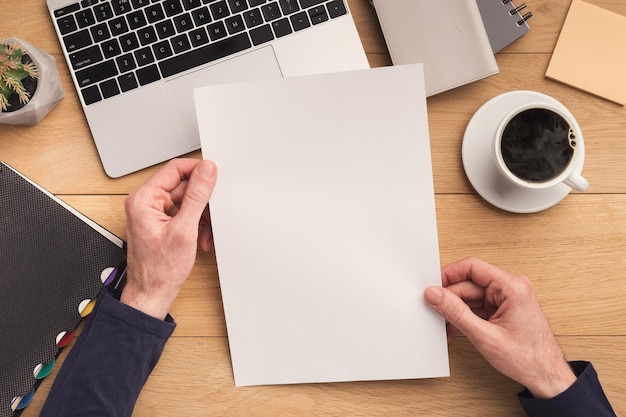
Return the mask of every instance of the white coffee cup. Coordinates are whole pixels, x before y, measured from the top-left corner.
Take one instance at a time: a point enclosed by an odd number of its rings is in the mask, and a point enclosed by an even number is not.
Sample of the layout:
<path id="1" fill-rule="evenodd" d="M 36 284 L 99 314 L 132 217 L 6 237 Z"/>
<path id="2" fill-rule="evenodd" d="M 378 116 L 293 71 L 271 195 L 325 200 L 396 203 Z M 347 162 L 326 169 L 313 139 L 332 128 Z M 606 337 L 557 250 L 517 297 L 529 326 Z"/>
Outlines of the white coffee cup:
<path id="1" fill-rule="evenodd" d="M 529 103 L 518 107 L 509 113 L 499 124 L 493 141 L 496 166 L 502 175 L 513 184 L 529 189 L 546 189 L 562 183 L 578 191 L 584 192 L 589 186 L 588 182 L 576 169 L 582 157 L 583 136 L 577 123 L 572 116 L 556 106 L 545 103 Z"/>

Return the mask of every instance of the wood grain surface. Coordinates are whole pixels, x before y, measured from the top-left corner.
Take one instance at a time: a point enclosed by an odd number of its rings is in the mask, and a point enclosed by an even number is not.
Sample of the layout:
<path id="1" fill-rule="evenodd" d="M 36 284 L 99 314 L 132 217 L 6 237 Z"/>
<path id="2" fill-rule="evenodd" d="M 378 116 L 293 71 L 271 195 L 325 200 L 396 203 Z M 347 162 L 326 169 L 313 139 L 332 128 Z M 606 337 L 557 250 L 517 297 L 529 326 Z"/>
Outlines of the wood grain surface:
<path id="1" fill-rule="evenodd" d="M 428 106 L 441 257 L 443 265 L 471 254 L 531 278 L 540 301 L 568 358 L 591 360 L 618 415 L 626 415 L 626 399 L 623 378 L 626 373 L 626 283 L 626 109 L 543 77 L 571 0 L 525 0 L 533 14 L 528 34 L 496 55 L 501 74 L 428 98 Z M 234 388 L 227 339 L 214 253 L 199 255 L 196 266 L 171 311 L 179 325 L 136 404 L 135 416 L 443 416 L 524 416 L 515 396 L 521 387 L 494 371 L 463 336 L 450 345 L 451 378 L 438 379 Z M 564 103 L 577 119 L 585 137 L 586 159 L 583 173 L 591 184 L 587 193 L 572 193 L 557 205 L 543 212 L 522 215 L 506 212 L 489 205 L 473 189 L 462 170 L 461 149 L 463 133 L 474 112 L 489 99 L 504 92 L 523 89 L 543 92 Z M 0 158 L 124 239 L 125 235 L 124 197 L 154 174 L 158 166 L 118 179 L 108 178 L 102 169 L 43 0 L 2 1 L 0 38 L 18 36 L 54 55 L 63 79 L 66 97 L 37 127 L 0 126 Z M 391 62 L 376 17 L 368 0 L 348 0 L 371 66 L 390 66 Z M 45 380 L 23 416 L 37 416 L 58 368 Z M 605 8 L 626 16 L 626 2 L 619 0 L 588 0 Z M 189 156 L 200 159 L 199 151 Z"/>

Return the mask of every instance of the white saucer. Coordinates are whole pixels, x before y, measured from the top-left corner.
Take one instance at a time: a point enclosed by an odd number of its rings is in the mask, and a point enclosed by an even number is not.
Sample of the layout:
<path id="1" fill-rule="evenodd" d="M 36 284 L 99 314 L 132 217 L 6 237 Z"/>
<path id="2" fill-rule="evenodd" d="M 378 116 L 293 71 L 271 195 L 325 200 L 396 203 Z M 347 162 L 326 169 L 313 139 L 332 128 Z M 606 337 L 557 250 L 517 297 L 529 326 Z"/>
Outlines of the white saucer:
<path id="1" fill-rule="evenodd" d="M 500 121 L 509 113 L 517 107 L 530 102 L 538 102 L 552 104 L 562 109 L 566 114 L 572 115 L 562 104 L 553 98 L 541 93 L 530 91 L 513 91 L 496 96 L 487 102 L 478 109 L 468 124 L 464 135 L 462 147 L 462 158 L 465 171 L 470 182 L 479 195 L 495 206 L 504 210 L 517 213 L 532 213 L 547 209 L 555 205 L 567 196 L 572 189 L 566 185 L 560 184 L 550 188 L 541 190 L 529 190 L 513 184 L 506 180 L 496 167 L 492 149 L 495 132 Z M 581 173 L 584 162 L 584 143 L 579 141 L 579 150 L 581 158 L 574 171 Z"/>

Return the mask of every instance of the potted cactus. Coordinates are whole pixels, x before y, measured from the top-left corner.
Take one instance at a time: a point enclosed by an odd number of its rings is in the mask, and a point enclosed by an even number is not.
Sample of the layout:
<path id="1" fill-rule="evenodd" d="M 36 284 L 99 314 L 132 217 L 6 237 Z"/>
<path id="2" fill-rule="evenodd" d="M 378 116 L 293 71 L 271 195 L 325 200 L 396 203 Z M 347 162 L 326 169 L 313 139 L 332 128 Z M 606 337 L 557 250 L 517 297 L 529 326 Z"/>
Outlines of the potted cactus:
<path id="1" fill-rule="evenodd" d="M 19 39 L 9 39 L 0 43 L 0 123 L 27 125 L 34 125 L 40 122 L 56 105 L 63 98 L 64 94 L 55 59 L 50 55 Z"/>

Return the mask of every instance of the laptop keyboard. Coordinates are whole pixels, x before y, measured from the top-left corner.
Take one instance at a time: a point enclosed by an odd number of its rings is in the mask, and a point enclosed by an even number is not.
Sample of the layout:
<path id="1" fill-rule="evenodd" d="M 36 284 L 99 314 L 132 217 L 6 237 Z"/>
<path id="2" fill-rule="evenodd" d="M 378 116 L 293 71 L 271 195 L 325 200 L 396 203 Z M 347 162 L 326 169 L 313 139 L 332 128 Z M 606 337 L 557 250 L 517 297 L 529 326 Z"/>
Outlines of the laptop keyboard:
<path id="1" fill-rule="evenodd" d="M 117 95 L 270 41 L 328 21 L 348 13 L 343 0 L 95 0 L 83 0 L 54 11 L 54 16 L 65 48 L 69 56 L 69 64 L 76 77 L 83 100 L 88 105 Z"/>

